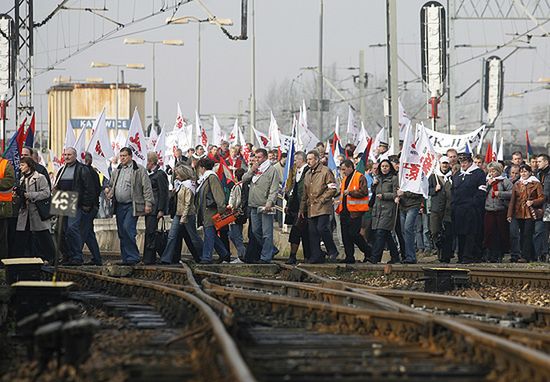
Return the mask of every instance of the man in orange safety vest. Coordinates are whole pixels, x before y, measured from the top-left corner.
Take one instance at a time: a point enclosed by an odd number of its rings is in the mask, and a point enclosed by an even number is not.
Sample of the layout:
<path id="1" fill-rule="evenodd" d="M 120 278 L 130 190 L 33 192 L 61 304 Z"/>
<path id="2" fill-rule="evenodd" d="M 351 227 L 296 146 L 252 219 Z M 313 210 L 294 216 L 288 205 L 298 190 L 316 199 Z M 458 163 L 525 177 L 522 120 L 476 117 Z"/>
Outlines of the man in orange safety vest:
<path id="1" fill-rule="evenodd" d="M 354 250 L 354 243 L 364 254 L 366 259 L 370 258 L 371 251 L 370 247 L 360 233 L 363 214 L 368 211 L 369 207 L 368 188 L 367 181 L 364 175 L 359 172 L 355 171 L 354 165 L 351 160 L 344 160 L 340 166 L 343 177 L 341 185 L 339 204 L 336 211 L 340 216 L 341 222 L 341 230 L 345 253 L 345 259 L 340 262 L 351 264 L 355 263 Z"/>

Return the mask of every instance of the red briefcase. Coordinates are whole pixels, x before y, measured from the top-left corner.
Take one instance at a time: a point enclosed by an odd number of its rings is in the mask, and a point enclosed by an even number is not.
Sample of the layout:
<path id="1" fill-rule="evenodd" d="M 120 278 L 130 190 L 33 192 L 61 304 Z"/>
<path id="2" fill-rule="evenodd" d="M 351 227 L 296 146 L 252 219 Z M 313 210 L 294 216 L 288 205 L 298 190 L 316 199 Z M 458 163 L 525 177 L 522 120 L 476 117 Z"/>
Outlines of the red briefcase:
<path id="1" fill-rule="evenodd" d="M 231 223 L 235 222 L 237 216 L 239 212 L 237 211 L 227 211 L 221 214 L 215 214 L 212 218 L 215 227 L 218 231 L 222 228 L 230 224 Z"/>

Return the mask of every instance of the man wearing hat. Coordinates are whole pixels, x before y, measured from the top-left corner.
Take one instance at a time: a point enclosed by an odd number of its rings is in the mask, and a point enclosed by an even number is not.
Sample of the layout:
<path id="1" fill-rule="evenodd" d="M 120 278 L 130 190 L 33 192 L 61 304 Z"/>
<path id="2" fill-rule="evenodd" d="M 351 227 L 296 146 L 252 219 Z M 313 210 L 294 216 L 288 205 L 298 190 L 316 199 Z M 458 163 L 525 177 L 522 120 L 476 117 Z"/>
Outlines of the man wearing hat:
<path id="1" fill-rule="evenodd" d="M 452 196 L 452 220 L 454 229 L 458 239 L 459 251 L 458 256 L 459 263 L 471 263 L 480 262 L 482 253 L 481 248 L 481 244 L 483 236 L 483 218 L 486 193 L 486 177 L 484 172 L 474 164 L 470 153 L 459 153 L 458 160 L 460 164 L 460 171 L 453 175 L 451 192 Z"/>
<path id="2" fill-rule="evenodd" d="M 434 242 L 438 249 L 440 262 L 449 263 L 452 255 L 451 197 L 452 175 L 450 164 L 450 159 L 446 156 L 442 156 L 439 161 L 439 165 L 429 179 L 429 194 L 431 203 L 430 214 L 430 231 Z"/>

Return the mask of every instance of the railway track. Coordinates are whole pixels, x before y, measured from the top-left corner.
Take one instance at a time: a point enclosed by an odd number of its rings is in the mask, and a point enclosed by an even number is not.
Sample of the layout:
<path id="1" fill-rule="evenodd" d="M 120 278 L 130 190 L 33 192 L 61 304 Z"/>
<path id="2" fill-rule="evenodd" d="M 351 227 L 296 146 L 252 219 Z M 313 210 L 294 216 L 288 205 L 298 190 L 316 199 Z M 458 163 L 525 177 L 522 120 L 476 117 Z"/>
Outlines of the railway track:
<path id="1" fill-rule="evenodd" d="M 193 271 L 196 277 L 209 283 L 270 295 L 276 295 L 367 309 L 378 309 L 398 312 L 413 313 L 418 311 L 443 315 L 458 319 L 485 332 L 504 337 L 550 354 L 550 336 L 546 331 L 550 325 L 550 309 L 530 307 L 518 304 L 508 304 L 497 302 L 490 302 L 446 296 L 433 295 L 422 293 L 416 300 L 413 292 L 407 298 L 399 291 L 377 290 L 373 293 L 364 289 L 348 288 L 338 283 L 330 282 L 306 271 L 294 269 L 293 273 L 300 272 L 304 276 L 299 278 L 319 283 L 303 283 L 279 280 L 273 280 L 236 276 L 202 270 Z M 185 284 L 193 274 L 188 267 L 184 269 L 157 267 L 137 267 L 132 272 L 132 276 L 174 284 Z M 296 279 L 296 275 L 289 272 L 288 277 Z M 377 292 L 381 292 L 378 296 L 384 298 L 377 298 Z"/>
<path id="2" fill-rule="evenodd" d="M 550 379 L 550 359 L 547 355 L 493 335 L 482 332 L 471 325 L 423 313 L 371 293 L 332 289 L 313 284 L 305 272 L 288 270 L 288 275 L 298 276 L 309 283 L 278 282 L 266 280 L 219 274 L 205 270 L 161 267 L 135 267 L 124 277 L 116 278 L 74 269 L 60 269 L 60 278 L 73 280 L 87 290 L 99 290 L 124 297 L 131 296 L 156 307 L 169 322 L 180 322 L 192 333 L 209 333 L 201 336 L 210 346 L 198 342 L 193 344 L 203 369 L 206 364 L 208 380 L 315 381 L 398 380 L 405 379 L 414 381 L 437 380 L 477 380 L 544 381 Z M 226 342 L 234 341 L 232 345 L 223 345 L 211 328 L 198 328 L 192 323 L 208 321 L 222 325 L 222 321 L 212 317 L 216 313 L 222 318 L 233 338 L 225 338 Z M 234 367 L 224 349 L 229 351 L 232 357 L 242 358 L 241 367 L 250 367 L 252 375 L 235 375 Z M 209 297 L 207 303 L 215 305 L 209 314 L 200 313 L 197 307 L 201 302 L 196 298 L 205 294 Z M 220 375 L 223 369 L 225 377 Z"/>

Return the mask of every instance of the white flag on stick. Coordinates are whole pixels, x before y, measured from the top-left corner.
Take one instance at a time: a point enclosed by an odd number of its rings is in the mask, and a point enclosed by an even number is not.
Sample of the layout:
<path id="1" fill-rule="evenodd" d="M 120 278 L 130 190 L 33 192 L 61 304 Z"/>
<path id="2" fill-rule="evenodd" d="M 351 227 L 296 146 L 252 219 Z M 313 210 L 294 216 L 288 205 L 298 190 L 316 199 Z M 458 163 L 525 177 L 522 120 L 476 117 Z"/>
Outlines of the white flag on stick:
<path id="1" fill-rule="evenodd" d="M 86 151 L 86 144 L 85 140 L 86 134 L 86 129 L 82 128 L 78 138 L 74 144 L 74 148 L 75 148 L 77 154 L 77 158 L 80 162 L 84 163 L 84 159 Z"/>
<path id="2" fill-rule="evenodd" d="M 177 114 L 175 123 L 174 128 L 174 130 L 181 130 L 184 126 L 185 122 L 183 118 L 183 117 L 179 103 L 177 103 Z"/>
<path id="3" fill-rule="evenodd" d="M 213 116 L 213 126 L 212 141 L 211 143 L 215 145 L 220 145 L 223 140 L 225 140 L 225 135 L 222 130 L 217 120 L 216 116 Z"/>
<path id="4" fill-rule="evenodd" d="M 200 120 L 200 116 L 196 110 L 195 114 L 196 136 L 196 144 L 198 145 L 202 145 L 206 148 L 208 144 L 208 137 L 204 128 Z"/>
<path id="5" fill-rule="evenodd" d="M 264 149 L 268 147 L 270 142 L 269 143 L 269 139 L 267 135 L 253 128 L 254 133 L 259 144 L 260 148 L 264 148 Z"/>
<path id="6" fill-rule="evenodd" d="M 399 122 L 400 132 L 399 139 L 402 140 L 404 139 L 404 134 L 406 127 L 410 122 L 410 120 L 404 109 L 404 108 L 399 98 L 398 97 L 399 117 Z"/>
<path id="7" fill-rule="evenodd" d="M 120 149 L 124 147 L 126 143 L 126 138 L 122 130 L 119 130 L 118 134 L 117 135 L 112 143 L 113 153 L 114 151 L 115 156 L 118 156 Z"/>
<path id="8" fill-rule="evenodd" d="M 351 143 L 356 142 L 356 137 L 359 132 L 357 128 L 355 118 L 351 106 L 349 106 L 348 109 L 347 133 L 347 139 L 348 143 Z"/>
<path id="9" fill-rule="evenodd" d="M 276 121 L 272 111 L 271 112 L 270 123 L 268 133 L 268 140 L 269 138 L 271 148 L 281 147 L 281 139 L 278 125 Z"/>
<path id="10" fill-rule="evenodd" d="M 133 154 L 133 158 L 139 165 L 145 166 L 147 161 L 146 142 L 145 137 L 138 112 L 136 107 L 133 114 L 128 134 L 128 137 L 126 142 L 126 146 L 132 150 Z"/>
<path id="11" fill-rule="evenodd" d="M 164 169 L 165 167 L 166 145 L 166 136 L 165 129 L 164 127 L 161 131 L 161 132 L 156 141 L 156 143 L 154 149 L 157 155 L 160 168 Z"/>
<path id="12" fill-rule="evenodd" d="M 86 151 L 91 153 L 93 160 L 93 165 L 107 178 L 109 178 L 108 167 L 108 161 L 115 156 L 110 141 L 105 121 L 105 109 L 103 109 L 101 113 L 95 121 L 93 125 L 93 133 Z"/>
<path id="13" fill-rule="evenodd" d="M 65 140 L 63 148 L 71 147 L 75 148 L 76 141 L 76 137 L 74 131 L 74 130 L 70 121 L 70 119 L 68 119 L 67 124 L 67 128 Z"/>
<path id="14" fill-rule="evenodd" d="M 358 136 L 359 142 L 353 154 L 355 156 L 364 153 L 368 145 L 368 142 L 370 138 L 364 126 L 363 122 L 361 122 L 361 129 Z"/>
<path id="15" fill-rule="evenodd" d="M 402 191 L 407 191 L 423 195 L 425 199 L 428 197 L 429 185 L 428 179 L 435 169 L 437 162 L 436 153 L 430 141 L 423 125 L 417 125 L 415 137 L 415 130 L 408 124 L 405 130 L 405 138 L 403 143 L 403 147 L 400 159 L 399 186 Z"/>
<path id="16" fill-rule="evenodd" d="M 503 161 L 503 138 L 501 135 L 500 144 L 500 145 L 498 149 L 497 157 L 497 161 Z"/>
<path id="17" fill-rule="evenodd" d="M 158 135 L 156 129 L 157 128 L 152 127 L 151 130 L 150 134 L 147 140 L 147 151 L 154 151 L 155 147 L 156 147 L 156 143 L 158 139 Z"/>

